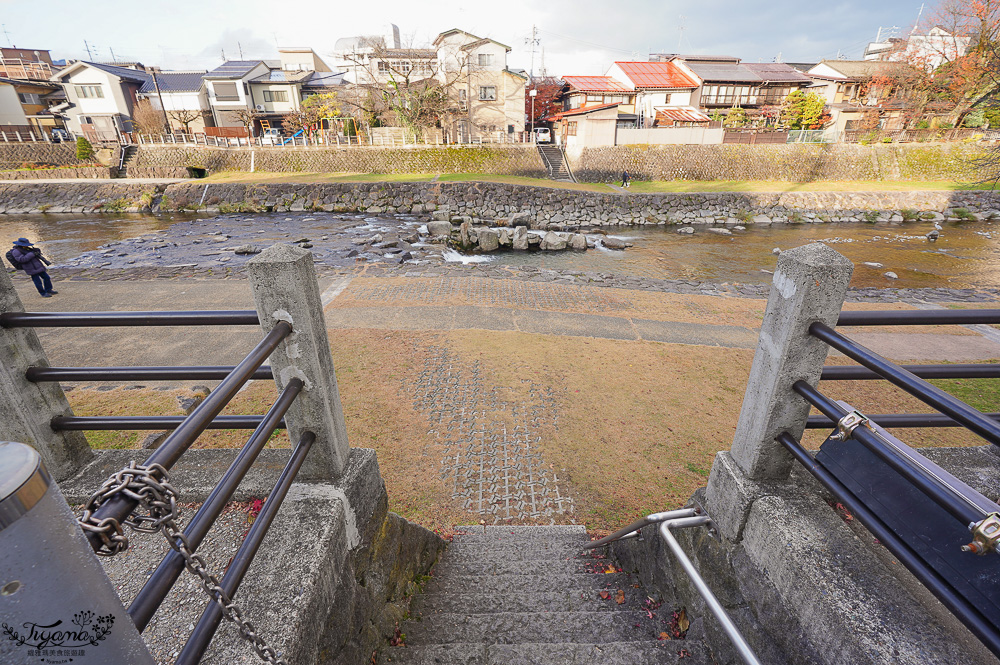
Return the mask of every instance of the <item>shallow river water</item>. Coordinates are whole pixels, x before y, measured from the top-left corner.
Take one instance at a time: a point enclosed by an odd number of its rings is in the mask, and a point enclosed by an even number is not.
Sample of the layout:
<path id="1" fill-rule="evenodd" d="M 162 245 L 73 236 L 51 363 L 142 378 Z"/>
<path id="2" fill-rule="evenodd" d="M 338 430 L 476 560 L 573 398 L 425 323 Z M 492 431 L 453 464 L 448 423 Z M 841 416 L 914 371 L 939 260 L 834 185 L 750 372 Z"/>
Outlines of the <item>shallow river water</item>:
<path id="1" fill-rule="evenodd" d="M 664 279 L 740 283 L 768 283 L 777 260 L 773 248 L 788 249 L 813 241 L 824 241 L 856 264 L 853 287 L 1000 287 L 1000 222 L 946 223 L 937 242 L 930 242 L 923 236 L 934 227 L 930 222 L 891 224 L 807 224 L 752 227 L 727 237 L 697 227 L 694 235 L 678 234 L 670 227 L 608 229 L 609 234 L 629 240 L 635 245 L 622 252 L 598 248 L 585 252 L 503 252 L 488 256 L 464 256 L 418 243 L 411 249 L 416 261 L 476 260 L 498 265 L 530 265 L 562 271 L 581 271 Z M 158 216 L 140 215 L 79 217 L 63 215 L 4 216 L 0 221 L 0 237 L 5 242 L 24 236 L 44 247 L 47 256 L 58 264 L 85 267 L 130 267 L 186 264 L 238 266 L 249 258 L 232 254 L 231 246 L 252 243 L 260 246 L 308 238 L 319 263 L 347 266 L 357 264 L 357 253 L 366 260 L 399 263 L 399 255 L 387 257 L 355 242 L 379 233 L 388 238 L 420 231 L 423 220 L 413 216 L 372 216 L 323 213 L 276 213 L 251 215 L 187 216 Z M 117 240 L 113 251 L 100 249 Z M 885 277 L 891 270 L 899 279 Z M 864 262 L 882 264 L 878 267 L 866 266 Z"/>

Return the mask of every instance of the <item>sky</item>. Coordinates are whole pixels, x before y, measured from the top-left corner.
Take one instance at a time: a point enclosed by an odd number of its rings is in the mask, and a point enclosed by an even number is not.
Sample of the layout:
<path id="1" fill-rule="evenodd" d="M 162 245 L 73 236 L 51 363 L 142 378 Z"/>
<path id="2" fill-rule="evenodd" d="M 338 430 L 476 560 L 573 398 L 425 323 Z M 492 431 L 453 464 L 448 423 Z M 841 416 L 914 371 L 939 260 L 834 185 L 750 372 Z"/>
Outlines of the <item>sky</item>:
<path id="1" fill-rule="evenodd" d="M 331 52 L 337 39 L 364 34 L 384 34 L 389 23 L 397 24 L 405 46 L 426 47 L 438 33 L 455 27 L 511 46 L 507 66 L 542 73 L 553 75 L 603 75 L 614 60 L 645 60 L 650 52 L 732 55 L 749 62 L 811 62 L 843 56 L 859 60 L 866 43 L 874 40 L 880 28 L 897 27 L 905 35 L 916 21 L 922 3 L 905 0 L 843 0 L 833 3 L 803 3 L 790 0 L 689 2 L 677 0 L 637 0 L 613 5 L 605 0 L 511 0 L 494 4 L 444 0 L 424 3 L 411 0 L 382 0 L 375 5 L 359 2 L 295 2 L 289 11 L 271 0 L 202 0 L 198 3 L 154 0 L 135 3 L 68 0 L 46 0 L 42 14 L 28 0 L 0 0 L 0 45 L 51 50 L 53 58 L 135 61 L 170 69 L 210 69 L 230 59 L 277 59 L 277 46 L 312 47 L 321 57 Z M 533 26 L 537 29 L 534 56 L 530 44 Z"/>

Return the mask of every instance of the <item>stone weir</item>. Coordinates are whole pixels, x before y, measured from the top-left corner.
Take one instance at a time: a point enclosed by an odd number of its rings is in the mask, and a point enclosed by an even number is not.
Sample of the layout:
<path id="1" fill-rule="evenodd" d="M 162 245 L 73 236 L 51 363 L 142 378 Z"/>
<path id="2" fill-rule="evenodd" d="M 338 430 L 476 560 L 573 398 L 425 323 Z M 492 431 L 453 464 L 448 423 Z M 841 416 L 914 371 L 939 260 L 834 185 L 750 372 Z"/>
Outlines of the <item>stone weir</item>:
<path id="1" fill-rule="evenodd" d="M 625 194 L 483 182 L 455 183 L 326 183 L 304 184 L 233 184 L 190 181 L 169 185 L 118 183 L 0 183 L 0 213 L 21 214 L 38 212 L 65 213 L 201 210 L 222 212 L 309 211 L 424 214 L 446 207 L 454 214 L 489 221 L 508 219 L 515 215 L 527 215 L 533 229 L 574 229 L 584 226 L 718 224 L 722 225 L 789 223 L 866 222 L 955 219 L 976 220 L 1000 218 L 1000 194 L 984 191 L 701 193 Z"/>

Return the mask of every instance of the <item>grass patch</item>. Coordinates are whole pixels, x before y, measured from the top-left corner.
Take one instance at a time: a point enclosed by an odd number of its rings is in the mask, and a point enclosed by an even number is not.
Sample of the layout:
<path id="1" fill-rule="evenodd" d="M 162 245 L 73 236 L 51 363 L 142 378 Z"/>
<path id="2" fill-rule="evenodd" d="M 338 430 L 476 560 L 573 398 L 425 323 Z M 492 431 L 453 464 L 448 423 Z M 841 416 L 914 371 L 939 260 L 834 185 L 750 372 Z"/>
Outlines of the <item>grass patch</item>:
<path id="1" fill-rule="evenodd" d="M 347 183 L 354 182 L 358 183 L 377 182 L 428 182 L 434 178 L 434 174 L 386 174 L 352 173 L 298 172 L 293 173 L 279 172 L 247 172 L 226 171 L 213 174 L 198 182 L 213 183 L 334 183 L 342 182 Z"/>
<path id="2" fill-rule="evenodd" d="M 604 183 L 574 183 L 560 182 L 547 179 L 526 177 L 468 173 L 441 174 L 438 179 L 441 182 L 485 182 L 500 183 L 579 191 L 587 191 L 605 193 L 610 193 L 616 191 Z"/>
<path id="3" fill-rule="evenodd" d="M 942 190 L 950 191 L 991 189 L 988 185 L 979 184 L 959 183 L 951 181 L 820 181 L 800 183 L 779 181 L 632 181 L 631 193 L 739 192 L 845 192 Z"/>

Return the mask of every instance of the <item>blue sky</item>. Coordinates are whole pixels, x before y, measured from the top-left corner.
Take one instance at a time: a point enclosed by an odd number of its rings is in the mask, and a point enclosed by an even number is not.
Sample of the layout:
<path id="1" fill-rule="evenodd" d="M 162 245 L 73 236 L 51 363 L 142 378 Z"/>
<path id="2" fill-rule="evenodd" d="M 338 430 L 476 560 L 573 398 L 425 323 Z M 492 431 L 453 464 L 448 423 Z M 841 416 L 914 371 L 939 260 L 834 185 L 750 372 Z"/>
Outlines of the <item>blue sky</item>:
<path id="1" fill-rule="evenodd" d="M 337 38 L 378 32 L 389 22 L 398 25 L 404 40 L 415 46 L 426 45 L 438 32 L 455 27 L 511 45 L 510 67 L 530 68 L 531 54 L 526 42 L 535 24 L 540 42 L 535 55 L 535 72 L 540 73 L 542 50 L 549 75 L 603 74 L 613 60 L 644 59 L 650 51 L 736 55 L 749 62 L 770 61 L 780 55 L 783 61 L 812 62 L 844 55 L 855 59 L 881 27 L 898 26 L 905 34 L 915 22 L 922 3 L 900 0 L 806 3 L 777 0 L 766 2 L 681 2 L 677 0 L 637 0 L 613 5 L 605 0 L 510 0 L 504 3 L 383 0 L 377 3 L 292 3 L 286 7 L 311 7 L 305 11 L 283 10 L 281 4 L 263 0 L 180 2 L 151 1 L 134 3 L 68 0 L 47 0 L 42 10 L 25 0 L 0 0 L 0 44 L 52 50 L 54 57 L 88 58 L 84 40 L 89 43 L 95 60 L 136 60 L 168 68 L 211 68 L 220 63 L 223 50 L 229 59 L 248 58 L 276 58 L 276 46 L 311 46 L 322 55 L 331 51 Z"/>

